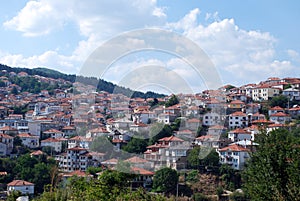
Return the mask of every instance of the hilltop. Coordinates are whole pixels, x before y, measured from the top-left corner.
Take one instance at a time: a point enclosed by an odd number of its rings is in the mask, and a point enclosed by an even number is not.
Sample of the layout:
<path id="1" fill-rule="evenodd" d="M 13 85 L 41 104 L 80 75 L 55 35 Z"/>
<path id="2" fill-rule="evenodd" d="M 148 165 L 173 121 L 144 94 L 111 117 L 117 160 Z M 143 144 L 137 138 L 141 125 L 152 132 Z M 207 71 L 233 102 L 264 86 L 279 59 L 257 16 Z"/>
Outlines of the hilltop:
<path id="1" fill-rule="evenodd" d="M 55 70 L 43 67 L 39 67 L 31 69 L 27 68 L 19 67 L 11 67 L 6 65 L 0 64 L 0 71 L 5 71 L 9 73 L 13 72 L 17 74 L 23 72 L 24 72 L 31 76 L 40 76 L 48 78 L 57 79 L 61 79 L 70 83 L 79 82 L 86 84 L 91 84 L 89 85 L 97 86 L 97 91 L 104 91 L 110 93 L 119 93 L 124 95 L 128 97 L 133 97 L 133 98 L 137 97 L 142 98 L 160 98 L 165 96 L 164 94 L 160 94 L 153 92 L 150 91 L 145 93 L 139 91 L 135 91 L 125 87 L 117 85 L 107 81 L 93 77 L 88 77 L 78 76 L 74 74 L 65 74 Z"/>

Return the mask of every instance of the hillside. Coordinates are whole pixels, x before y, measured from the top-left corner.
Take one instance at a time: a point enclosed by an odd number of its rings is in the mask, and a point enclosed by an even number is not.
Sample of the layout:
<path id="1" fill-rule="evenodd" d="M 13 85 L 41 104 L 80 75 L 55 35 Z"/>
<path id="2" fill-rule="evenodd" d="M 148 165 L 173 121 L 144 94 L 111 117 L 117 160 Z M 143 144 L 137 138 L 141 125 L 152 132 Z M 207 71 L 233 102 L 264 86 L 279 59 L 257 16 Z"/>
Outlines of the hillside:
<path id="1" fill-rule="evenodd" d="M 120 93 L 129 97 L 151 98 L 158 98 L 166 96 L 164 94 L 160 94 L 153 92 L 149 92 L 145 93 L 138 91 L 134 91 L 128 88 L 123 87 L 104 80 L 93 77 L 87 77 L 77 76 L 74 74 L 65 74 L 58 71 L 42 67 L 34 68 L 33 69 L 17 67 L 11 67 L 6 65 L 0 64 L 0 71 L 5 70 L 9 73 L 12 72 L 18 73 L 22 72 L 26 72 L 29 75 L 37 75 L 50 78 L 57 79 L 61 79 L 72 82 L 72 83 L 77 82 L 81 82 L 86 84 L 97 85 L 97 90 L 100 91 L 105 91 L 111 93 Z"/>

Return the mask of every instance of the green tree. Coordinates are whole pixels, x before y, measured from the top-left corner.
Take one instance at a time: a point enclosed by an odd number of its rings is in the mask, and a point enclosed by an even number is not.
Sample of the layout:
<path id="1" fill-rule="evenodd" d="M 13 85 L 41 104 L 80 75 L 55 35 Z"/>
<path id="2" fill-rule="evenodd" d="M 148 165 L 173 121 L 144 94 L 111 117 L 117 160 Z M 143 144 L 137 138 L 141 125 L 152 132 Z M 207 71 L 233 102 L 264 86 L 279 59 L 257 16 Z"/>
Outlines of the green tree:
<path id="1" fill-rule="evenodd" d="M 162 138 L 171 136 L 174 133 L 169 125 L 165 125 L 162 123 L 155 123 L 150 129 L 149 136 L 150 134 L 150 139 L 149 143 L 152 144 L 153 144 L 158 141 L 158 140 Z"/>
<path id="2" fill-rule="evenodd" d="M 19 191 L 13 191 L 8 195 L 7 200 L 8 201 L 17 201 L 15 200 L 23 194 Z"/>
<path id="3" fill-rule="evenodd" d="M 188 167 L 195 169 L 198 169 L 200 165 L 200 163 L 199 154 L 201 149 L 200 146 L 198 146 L 194 147 L 191 151 L 190 150 L 187 157 Z"/>
<path id="4" fill-rule="evenodd" d="M 283 108 L 286 108 L 287 107 L 288 99 L 286 96 L 281 95 L 279 96 L 272 97 L 272 99 L 270 101 L 270 106 L 272 107 L 279 106 Z"/>
<path id="5" fill-rule="evenodd" d="M 123 147 L 123 150 L 130 153 L 135 153 L 139 154 L 145 152 L 146 150 L 147 145 L 148 147 L 148 141 L 145 139 L 136 138 L 132 138 L 128 143 L 127 145 Z"/>
<path id="6" fill-rule="evenodd" d="M 178 181 L 178 176 L 177 171 L 170 168 L 165 168 L 158 170 L 155 174 L 153 180 L 153 191 L 158 192 L 165 192 L 167 193 L 175 189 L 177 185 Z"/>
<path id="7" fill-rule="evenodd" d="M 246 167 L 244 175 L 245 185 L 246 191 L 250 196 L 252 200 L 298 200 L 300 196 L 300 158 L 299 135 L 296 136 L 292 134 L 294 133 L 284 129 L 280 129 L 272 131 L 268 134 L 263 132 L 256 138 L 259 145 L 256 152 L 252 156 Z"/>
<path id="8" fill-rule="evenodd" d="M 168 107 L 175 105 L 179 103 L 179 100 L 177 96 L 173 94 L 169 100 L 165 103 L 165 106 Z"/>
<path id="9" fill-rule="evenodd" d="M 16 87 L 14 86 L 11 91 L 12 94 L 17 95 L 19 93 Z"/>
<path id="10" fill-rule="evenodd" d="M 103 136 L 101 136 L 96 138 L 95 138 L 91 144 L 90 149 L 93 151 L 105 153 L 109 151 L 112 151 L 113 150 L 113 146 L 112 144 L 107 137 Z"/>

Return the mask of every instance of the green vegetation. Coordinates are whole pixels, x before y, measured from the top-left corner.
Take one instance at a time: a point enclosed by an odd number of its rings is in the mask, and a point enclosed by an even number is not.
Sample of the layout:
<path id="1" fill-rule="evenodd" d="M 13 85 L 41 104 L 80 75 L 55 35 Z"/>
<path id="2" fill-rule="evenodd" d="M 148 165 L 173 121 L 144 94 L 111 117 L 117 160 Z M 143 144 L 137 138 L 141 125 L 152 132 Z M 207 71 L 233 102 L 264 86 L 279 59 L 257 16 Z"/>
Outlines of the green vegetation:
<path id="1" fill-rule="evenodd" d="M 299 144 L 300 142 L 299 133 L 294 131 L 290 132 L 288 130 L 281 129 L 272 131 L 268 134 L 263 131 L 258 137 L 257 141 L 260 145 L 258 148 L 257 152 L 253 153 L 244 173 L 245 187 L 247 193 L 251 196 L 251 200 L 297 200 L 300 196 L 300 157 L 300 148 Z"/>
<path id="2" fill-rule="evenodd" d="M 8 183 L 14 179 L 18 179 L 25 180 L 31 182 L 35 184 L 35 189 L 36 193 L 42 193 L 45 185 L 51 184 L 51 177 L 58 172 L 52 172 L 53 167 L 56 167 L 55 161 L 47 158 L 43 155 L 39 157 L 31 157 L 28 153 L 17 158 L 11 159 L 0 159 L 0 171 L 7 171 L 8 174 L 3 178 L 1 178 L 1 183 Z"/>
<path id="3" fill-rule="evenodd" d="M 25 72 L 29 75 L 37 75 L 41 76 L 55 79 L 59 79 L 59 78 L 72 83 L 79 82 L 97 87 L 97 91 L 105 91 L 111 93 L 120 93 L 129 97 L 134 97 L 132 98 L 138 97 L 145 98 L 160 98 L 165 97 L 165 95 L 156 93 L 151 91 L 145 93 L 131 90 L 131 89 L 116 85 L 110 82 L 108 82 L 102 79 L 98 79 L 93 77 L 86 77 L 73 75 L 69 75 L 61 73 L 57 71 L 45 68 L 34 68 L 34 69 L 14 67 L 14 68 L 1 64 L 0 65 L 0 71 L 5 69 L 7 73 L 12 72 L 18 73 L 21 72 Z M 39 93 L 41 90 L 46 89 L 50 91 L 62 87 L 72 87 L 68 85 L 62 86 L 52 85 L 47 83 L 38 82 L 36 78 L 30 77 L 13 77 L 10 81 L 15 84 L 19 85 L 22 89 L 22 91 L 26 91 L 34 93 Z"/>
<path id="4" fill-rule="evenodd" d="M 178 176 L 177 171 L 170 168 L 164 168 L 157 171 L 156 172 L 153 179 L 153 191 L 156 192 L 170 192 L 176 188 L 178 181 Z"/>
<path id="5" fill-rule="evenodd" d="M 177 96 L 173 94 L 171 98 L 165 103 L 165 106 L 168 107 L 175 105 L 179 103 L 179 100 Z"/>
<path id="6" fill-rule="evenodd" d="M 148 146 L 148 143 L 146 139 L 143 139 L 135 137 L 131 139 L 126 146 L 123 147 L 123 150 L 127 152 L 132 153 L 140 154 L 146 151 L 146 147 Z"/>
<path id="7" fill-rule="evenodd" d="M 76 177 L 77 176 L 72 177 L 66 181 L 64 185 L 59 188 L 56 188 L 52 191 L 48 191 L 44 192 L 41 196 L 35 199 L 37 201 L 65 201 L 69 200 L 76 201 L 102 201 L 128 200 L 147 200 L 152 201 L 161 200 L 167 200 L 161 196 L 148 193 L 142 189 L 138 189 L 137 191 L 132 191 L 130 188 L 131 182 L 135 175 L 131 175 L 126 173 L 116 171 L 104 170 L 98 178 Z"/>

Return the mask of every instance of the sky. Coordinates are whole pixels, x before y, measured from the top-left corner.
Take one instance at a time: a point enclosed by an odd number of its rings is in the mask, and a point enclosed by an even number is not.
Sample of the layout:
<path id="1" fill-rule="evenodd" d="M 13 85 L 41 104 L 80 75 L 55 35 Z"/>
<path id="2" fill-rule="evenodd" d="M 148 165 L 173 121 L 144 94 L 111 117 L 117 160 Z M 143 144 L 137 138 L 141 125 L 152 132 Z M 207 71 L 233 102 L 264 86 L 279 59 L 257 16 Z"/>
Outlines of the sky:
<path id="1" fill-rule="evenodd" d="M 84 74 L 86 66 L 91 60 L 93 54 L 97 56 L 97 60 L 106 60 L 104 63 L 109 65 L 98 67 L 95 62 L 92 74 L 109 81 L 142 91 L 153 90 L 165 93 L 184 93 L 197 92 L 211 87 L 211 81 L 220 84 L 231 84 L 238 86 L 249 83 L 257 83 L 270 77 L 299 77 L 300 51 L 300 2 L 296 0 L 279 1 L 239 0 L 222 1 L 218 0 L 192 0 L 188 1 L 176 0 L 88 0 L 84 1 L 74 0 L 63 1 L 59 0 L 37 0 L 33 1 L 11 0 L 0 6 L 0 63 L 15 67 L 45 67 L 69 74 Z M 160 30 L 160 35 L 152 34 L 153 38 L 149 39 L 149 31 L 144 30 L 156 29 Z M 194 53 L 190 50 L 195 43 L 201 50 L 196 48 Z M 102 51 L 109 46 L 115 48 L 110 48 L 108 53 Z"/>

